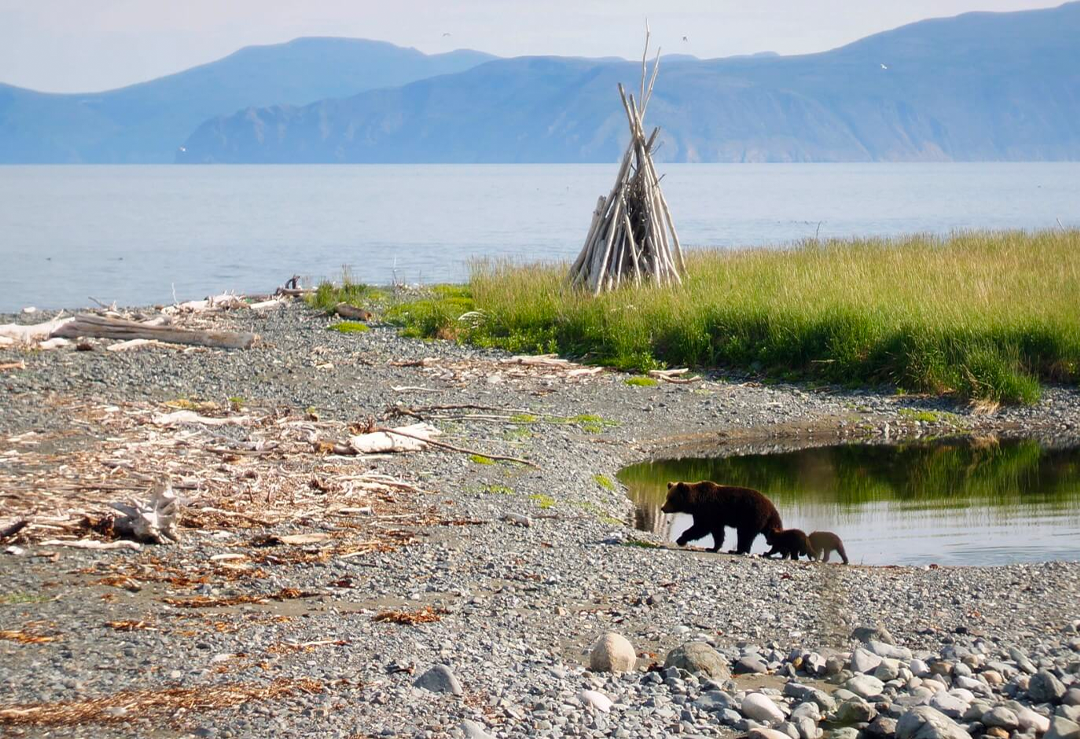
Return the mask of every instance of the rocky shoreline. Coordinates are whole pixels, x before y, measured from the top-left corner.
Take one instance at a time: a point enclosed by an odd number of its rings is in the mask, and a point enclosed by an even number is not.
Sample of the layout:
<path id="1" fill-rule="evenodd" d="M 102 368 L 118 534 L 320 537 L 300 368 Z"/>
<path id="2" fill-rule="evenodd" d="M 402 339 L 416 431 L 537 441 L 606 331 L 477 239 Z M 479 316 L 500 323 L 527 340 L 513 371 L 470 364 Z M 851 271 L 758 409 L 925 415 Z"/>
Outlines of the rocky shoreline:
<path id="1" fill-rule="evenodd" d="M 0 361 L 25 365 L 0 374 L 0 523 L 45 506 L 32 498 L 62 478 L 60 503 L 94 511 L 155 472 L 191 482 L 203 506 L 178 545 L 88 553 L 41 543 L 43 529 L 26 531 L 0 565 L 0 732 L 12 736 L 498 736 L 721 736 L 767 727 L 793 739 L 883 737 L 1038 736 L 1071 739 L 1080 679 L 1080 562 L 976 568 L 878 568 L 781 562 L 647 546 L 654 539 L 625 525 L 633 508 L 620 487 L 602 484 L 628 463 L 698 445 L 760 449 L 827 439 L 891 438 L 949 433 L 1035 433 L 1067 443 L 1080 437 L 1080 392 L 1051 387 L 1037 406 L 985 409 L 953 406 L 947 400 L 754 382 L 752 378 L 716 375 L 691 384 L 626 385 L 626 375 L 520 365 L 503 353 L 402 338 L 388 327 L 348 335 L 326 330 L 332 320 L 295 304 L 263 315 L 237 309 L 199 317 L 205 324 L 260 333 L 255 349 L 232 352 L 155 348 L 113 354 L 100 342 L 39 353 L 0 348 Z M 414 421 L 416 415 L 439 427 L 444 441 L 471 454 L 441 449 L 373 457 L 301 454 L 298 433 L 331 433 L 375 419 L 382 424 Z M 152 419 L 178 402 L 216 403 L 216 415 L 252 420 L 207 428 L 161 428 Z M 627 638 L 637 655 L 635 671 L 614 673 L 588 670 L 593 643 L 608 631 Z M 705 642 L 720 654 L 703 673 L 693 664 L 665 668 L 666 655 L 686 642 Z M 406 484 L 353 506 L 348 479 L 365 475 Z M 484 454 L 520 457 L 539 467 L 493 461 Z M 909 410 L 948 411 L 928 423 Z M 299 492 L 284 480 L 310 480 Z M 80 489 L 80 474 L 99 487 Z"/>

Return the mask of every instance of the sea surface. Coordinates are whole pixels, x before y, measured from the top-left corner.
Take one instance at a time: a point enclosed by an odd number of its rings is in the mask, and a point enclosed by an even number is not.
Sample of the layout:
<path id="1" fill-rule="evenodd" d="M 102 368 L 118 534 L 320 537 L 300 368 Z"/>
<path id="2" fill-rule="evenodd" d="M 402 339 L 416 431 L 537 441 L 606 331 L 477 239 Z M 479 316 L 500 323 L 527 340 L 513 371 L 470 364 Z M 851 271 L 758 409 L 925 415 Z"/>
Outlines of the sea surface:
<path id="1" fill-rule="evenodd" d="M 295 273 L 313 279 L 338 278 L 347 264 L 354 279 L 371 283 L 460 281 L 467 276 L 470 259 L 493 258 L 527 261 L 572 259 L 581 248 L 598 195 L 609 192 L 616 165 L 130 166 L 0 166 L 0 313 L 28 306 L 77 308 L 98 301 L 128 305 L 191 299 L 224 291 L 269 292 Z M 659 167 L 681 240 L 691 247 L 779 246 L 814 237 L 886 235 L 966 229 L 1048 228 L 1080 225 L 1080 163 L 897 164 L 684 164 Z"/>
<path id="2" fill-rule="evenodd" d="M 626 467 L 619 476 L 637 507 L 635 526 L 674 541 L 692 522 L 690 515 L 660 513 L 669 482 L 706 480 L 760 490 L 774 502 L 787 528 L 831 531 L 840 535 L 852 563 L 879 565 L 988 565 L 1057 560 L 1080 561 L 1080 448 L 1046 446 L 1033 439 L 957 438 L 899 444 L 852 444 L 816 447 L 778 453 L 663 460 Z M 736 531 L 727 529 L 723 550 L 735 549 Z M 769 549 L 759 536 L 752 551 L 756 553 Z M 711 548 L 711 536 L 691 544 Z"/>

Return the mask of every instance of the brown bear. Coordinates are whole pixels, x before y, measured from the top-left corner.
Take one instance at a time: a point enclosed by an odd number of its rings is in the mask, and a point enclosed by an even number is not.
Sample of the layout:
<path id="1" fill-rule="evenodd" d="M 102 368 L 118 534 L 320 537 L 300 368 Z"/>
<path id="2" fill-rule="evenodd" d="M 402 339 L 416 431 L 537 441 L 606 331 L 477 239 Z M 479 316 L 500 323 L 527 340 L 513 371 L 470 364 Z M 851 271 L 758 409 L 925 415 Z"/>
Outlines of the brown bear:
<path id="1" fill-rule="evenodd" d="M 813 552 L 815 560 L 820 559 L 824 562 L 828 562 L 831 551 L 836 551 L 842 559 L 844 564 L 848 564 L 848 559 L 842 541 L 835 533 L 824 531 L 815 531 L 808 536 L 809 542 Z"/>
<path id="2" fill-rule="evenodd" d="M 766 542 L 773 548 L 763 555 L 768 558 L 779 553 L 782 559 L 786 558 L 796 560 L 802 555 L 810 559 L 816 559 L 815 552 L 809 538 L 801 529 L 776 529 L 765 533 Z"/>
<path id="3" fill-rule="evenodd" d="M 737 544 L 736 553 L 748 554 L 758 534 L 782 528 L 781 518 L 772 502 L 760 492 L 748 488 L 719 485 L 710 481 L 693 482 L 669 482 L 667 497 L 661 511 L 665 513 L 689 513 L 693 518 L 693 524 L 676 541 L 681 546 L 711 534 L 714 541 L 711 551 L 716 552 L 722 547 L 725 533 L 724 529 L 729 526 L 737 529 Z"/>

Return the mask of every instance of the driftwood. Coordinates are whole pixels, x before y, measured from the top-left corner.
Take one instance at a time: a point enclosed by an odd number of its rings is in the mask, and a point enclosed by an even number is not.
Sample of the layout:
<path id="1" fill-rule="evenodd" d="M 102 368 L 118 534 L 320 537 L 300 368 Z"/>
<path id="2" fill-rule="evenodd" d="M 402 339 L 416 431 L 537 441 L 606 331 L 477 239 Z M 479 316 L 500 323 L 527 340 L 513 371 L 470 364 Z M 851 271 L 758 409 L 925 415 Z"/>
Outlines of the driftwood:
<path id="1" fill-rule="evenodd" d="M 394 429 L 377 429 L 369 433 L 352 436 L 349 441 L 349 445 L 357 454 L 375 454 L 380 453 L 418 451 L 424 449 L 431 441 L 431 437 L 441 433 L 437 428 L 425 423 L 419 423 L 408 426 Z"/>
<path id="2" fill-rule="evenodd" d="M 51 337 L 65 337 L 69 338 L 90 337 L 126 340 L 135 339 L 148 339 L 171 343 L 234 349 L 248 349 L 258 340 L 255 334 L 220 331 L 182 329 L 169 326 L 152 326 L 122 319 L 106 318 L 89 314 L 81 314 L 61 324 L 50 333 Z"/>
<path id="3" fill-rule="evenodd" d="M 647 279 L 659 284 L 680 284 L 685 270 L 681 246 L 667 202 L 663 195 L 652 159 L 659 128 L 646 137 L 643 118 L 658 73 L 659 51 L 654 65 L 651 79 L 646 86 L 649 32 L 646 26 L 645 52 L 642 59 L 642 74 L 639 100 L 627 94 L 620 83 L 618 89 L 630 130 L 630 140 L 621 162 L 614 186 L 608 196 L 599 198 L 582 250 L 571 268 L 569 278 L 572 284 L 587 289 L 595 294 L 619 287 L 624 281 L 639 285 Z"/>
<path id="4" fill-rule="evenodd" d="M 122 536 L 144 542 L 163 544 L 179 541 L 178 523 L 179 511 L 179 502 L 170 485 L 158 484 L 154 489 L 149 499 L 144 502 L 133 502 L 132 504 L 112 503 L 111 507 L 123 513 L 125 517 L 115 520 L 114 525 L 115 531 Z"/>
<path id="5" fill-rule="evenodd" d="M 540 469 L 539 465 L 531 461 L 515 457 L 488 453 L 455 446 L 442 442 L 435 441 L 431 439 L 419 439 L 430 445 L 456 452 L 479 456 L 494 460 L 510 461 L 526 465 L 536 469 Z M 410 434 L 402 432 L 400 429 L 388 429 L 379 427 L 375 429 L 378 431 L 410 437 Z"/>
<path id="6" fill-rule="evenodd" d="M 46 340 L 66 324 L 74 319 L 71 317 L 59 318 L 43 323 L 31 325 L 7 324 L 0 325 L 0 337 L 11 339 L 13 343 L 28 344 Z M 9 342 L 1 342 L 6 344 Z"/>
<path id="7" fill-rule="evenodd" d="M 117 550 L 124 549 L 137 551 L 141 549 L 142 545 L 137 542 L 128 540 L 117 540 L 108 542 L 104 542 L 93 540 L 63 540 L 55 539 L 40 542 L 40 546 L 61 546 L 73 548 L 92 550 Z"/>
<path id="8" fill-rule="evenodd" d="M 13 536 L 29 525 L 29 520 L 24 519 L 15 522 L 15 523 L 0 530 L 0 540 L 12 537 Z"/>
<path id="9" fill-rule="evenodd" d="M 347 303 L 341 302 L 336 305 L 334 310 L 337 315 L 343 318 L 348 319 L 364 321 L 368 321 L 372 318 L 372 314 L 368 311 L 364 309 Z"/>

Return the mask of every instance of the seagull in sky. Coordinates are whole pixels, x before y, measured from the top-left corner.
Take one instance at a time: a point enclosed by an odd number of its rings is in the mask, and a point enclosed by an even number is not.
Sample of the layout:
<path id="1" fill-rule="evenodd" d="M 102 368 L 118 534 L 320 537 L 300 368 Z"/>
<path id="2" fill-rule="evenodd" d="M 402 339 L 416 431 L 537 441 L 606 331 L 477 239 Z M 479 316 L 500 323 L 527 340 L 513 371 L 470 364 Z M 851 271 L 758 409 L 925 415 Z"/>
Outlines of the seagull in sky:
<path id="1" fill-rule="evenodd" d="M 452 33 L 448 32 L 444 32 L 442 35 L 442 37 L 450 37 Z"/>
<path id="2" fill-rule="evenodd" d="M 683 43 L 684 42 L 688 42 L 689 41 L 688 37 L 684 35 L 682 38 Z"/>
<path id="3" fill-rule="evenodd" d="M 886 64 L 882 63 L 880 63 L 880 66 L 882 70 L 888 70 L 888 66 Z"/>

